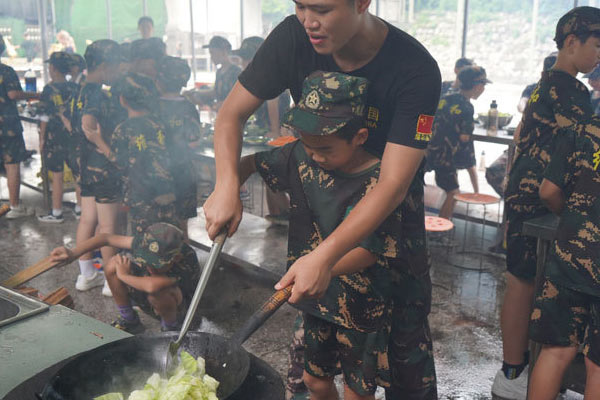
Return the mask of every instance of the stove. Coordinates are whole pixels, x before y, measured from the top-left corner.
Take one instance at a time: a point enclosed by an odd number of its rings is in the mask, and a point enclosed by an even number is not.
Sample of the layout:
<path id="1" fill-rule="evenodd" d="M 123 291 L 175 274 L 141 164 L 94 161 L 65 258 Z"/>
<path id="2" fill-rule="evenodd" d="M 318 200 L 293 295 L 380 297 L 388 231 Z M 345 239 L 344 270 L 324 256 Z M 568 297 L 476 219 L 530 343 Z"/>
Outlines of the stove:
<path id="1" fill-rule="evenodd" d="M 230 396 L 228 400 L 283 400 L 285 396 L 285 391 L 282 379 L 277 372 L 266 363 L 257 357 L 250 354 L 251 363 L 249 372 L 247 378 L 234 395 Z M 35 400 L 39 399 L 38 394 L 42 392 L 45 385 L 52 376 L 71 359 L 67 359 L 39 373 L 33 377 L 25 381 L 8 393 L 4 400 Z"/>

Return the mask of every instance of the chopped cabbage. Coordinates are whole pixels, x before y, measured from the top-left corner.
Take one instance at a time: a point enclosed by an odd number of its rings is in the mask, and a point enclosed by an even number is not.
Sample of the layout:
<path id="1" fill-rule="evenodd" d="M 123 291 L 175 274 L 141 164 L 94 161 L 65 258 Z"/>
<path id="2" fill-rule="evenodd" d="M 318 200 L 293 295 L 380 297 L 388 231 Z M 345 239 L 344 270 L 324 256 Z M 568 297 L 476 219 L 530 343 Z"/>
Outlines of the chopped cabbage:
<path id="1" fill-rule="evenodd" d="M 129 395 L 128 400 L 218 400 L 216 392 L 220 382 L 205 373 L 205 360 L 201 357 L 195 359 L 189 353 L 182 351 L 180 355 L 180 362 L 173 374 L 169 379 L 161 378 L 159 374 L 155 373 L 149 377 L 143 389 L 134 391 Z M 94 400 L 124 400 L 123 393 L 110 393 L 94 398 Z"/>

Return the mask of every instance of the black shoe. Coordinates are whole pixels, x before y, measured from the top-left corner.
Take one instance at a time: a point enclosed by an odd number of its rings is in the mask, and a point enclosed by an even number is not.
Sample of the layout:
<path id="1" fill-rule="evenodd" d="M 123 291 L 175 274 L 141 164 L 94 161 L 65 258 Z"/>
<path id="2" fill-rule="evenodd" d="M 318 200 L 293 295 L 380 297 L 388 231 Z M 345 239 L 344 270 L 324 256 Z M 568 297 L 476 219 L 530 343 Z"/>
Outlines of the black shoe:
<path id="1" fill-rule="evenodd" d="M 111 322 L 111 326 L 129 333 L 135 335 L 139 334 L 145 331 L 145 328 L 140 319 L 138 315 L 134 321 L 129 321 L 120 316 L 119 316 L 117 320 Z"/>

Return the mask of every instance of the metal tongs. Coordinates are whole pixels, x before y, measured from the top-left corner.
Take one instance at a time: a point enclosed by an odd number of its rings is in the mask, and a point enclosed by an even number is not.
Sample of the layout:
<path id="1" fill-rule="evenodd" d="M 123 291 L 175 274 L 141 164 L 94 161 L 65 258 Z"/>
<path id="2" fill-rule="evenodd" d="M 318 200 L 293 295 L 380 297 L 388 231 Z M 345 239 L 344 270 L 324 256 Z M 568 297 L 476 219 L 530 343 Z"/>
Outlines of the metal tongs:
<path id="1" fill-rule="evenodd" d="M 216 237 L 211 248 L 208 259 L 204 267 L 185 317 L 180 333 L 176 341 L 170 341 L 163 369 L 166 375 L 174 369 L 173 360 L 177 358 L 179 348 L 184 337 L 189 329 L 190 324 L 197 309 L 197 307 L 205 289 L 210 276 L 215 266 L 227 237 L 227 230 L 224 230 Z"/>

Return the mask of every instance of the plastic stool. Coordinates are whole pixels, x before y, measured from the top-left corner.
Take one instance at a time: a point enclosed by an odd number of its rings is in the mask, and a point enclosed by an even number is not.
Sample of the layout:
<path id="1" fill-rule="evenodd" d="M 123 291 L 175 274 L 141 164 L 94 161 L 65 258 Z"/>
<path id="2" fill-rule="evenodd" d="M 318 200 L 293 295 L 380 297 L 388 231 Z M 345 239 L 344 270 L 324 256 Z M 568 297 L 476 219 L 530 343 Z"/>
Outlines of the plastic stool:
<path id="1" fill-rule="evenodd" d="M 469 209 L 471 205 L 483 205 L 483 214 L 481 222 L 482 223 L 481 250 L 471 250 L 471 252 L 476 252 L 480 254 L 480 260 L 479 271 L 482 267 L 483 256 L 484 252 L 485 225 L 487 210 L 487 206 L 494 204 L 499 204 L 501 200 L 499 197 L 478 193 L 459 193 L 454 196 L 454 199 L 458 202 L 462 202 L 466 203 L 466 214 L 463 238 L 463 244 L 461 253 L 467 253 L 466 246 L 466 242 L 469 220 Z M 500 213 L 498 213 L 498 226 L 500 223 Z M 470 269 L 470 268 L 458 265 L 454 265 L 463 268 Z"/>
<path id="2" fill-rule="evenodd" d="M 451 233 L 450 238 L 450 244 L 442 246 L 447 247 L 447 253 L 449 254 L 451 249 L 453 248 L 454 236 L 454 223 L 447 219 L 439 217 L 431 216 L 425 216 L 425 227 L 427 234 L 434 233 L 441 234 L 449 232 Z"/>

